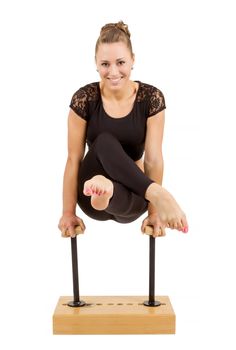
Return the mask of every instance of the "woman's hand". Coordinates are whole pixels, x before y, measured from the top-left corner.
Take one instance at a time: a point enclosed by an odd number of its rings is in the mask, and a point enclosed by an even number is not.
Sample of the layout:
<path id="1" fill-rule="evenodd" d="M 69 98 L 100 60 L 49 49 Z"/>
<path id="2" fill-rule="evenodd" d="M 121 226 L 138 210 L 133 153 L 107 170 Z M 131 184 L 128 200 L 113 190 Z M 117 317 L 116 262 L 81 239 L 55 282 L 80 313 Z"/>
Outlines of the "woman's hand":
<path id="1" fill-rule="evenodd" d="M 78 217 L 74 214 L 66 213 L 68 214 L 63 214 L 59 222 L 58 227 L 61 231 L 62 233 L 62 237 L 75 237 L 76 235 L 75 230 L 75 226 L 80 226 L 83 232 L 86 228 L 84 224 L 83 221 L 83 220 Z"/>
<path id="2" fill-rule="evenodd" d="M 153 228 L 153 237 L 157 237 L 164 236 L 166 235 L 165 231 L 165 227 L 163 223 L 161 221 L 157 213 L 152 213 L 154 214 L 149 214 L 147 218 L 144 219 L 142 223 L 141 230 L 144 234 L 145 230 L 145 227 L 148 226 L 152 226 Z"/>

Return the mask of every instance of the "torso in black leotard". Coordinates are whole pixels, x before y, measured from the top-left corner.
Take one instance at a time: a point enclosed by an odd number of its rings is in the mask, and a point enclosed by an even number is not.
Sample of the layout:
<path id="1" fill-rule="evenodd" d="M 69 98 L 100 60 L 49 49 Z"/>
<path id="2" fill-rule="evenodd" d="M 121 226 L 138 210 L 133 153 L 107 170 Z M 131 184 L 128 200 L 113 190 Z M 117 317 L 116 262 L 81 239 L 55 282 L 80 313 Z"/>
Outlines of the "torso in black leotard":
<path id="1" fill-rule="evenodd" d="M 101 132 L 108 132 L 114 135 L 119 140 L 127 154 L 135 161 L 139 160 L 142 156 L 144 149 L 146 130 L 146 124 L 147 118 L 155 115 L 166 108 L 164 97 L 161 91 L 155 87 L 138 81 L 139 86 L 133 106 L 133 107 L 129 114 L 120 118 L 114 118 L 108 115 L 104 110 L 100 91 L 99 82 L 89 84 L 79 89 L 73 96 L 69 107 L 79 116 L 87 121 L 87 128 L 86 141 L 89 147 Z"/>

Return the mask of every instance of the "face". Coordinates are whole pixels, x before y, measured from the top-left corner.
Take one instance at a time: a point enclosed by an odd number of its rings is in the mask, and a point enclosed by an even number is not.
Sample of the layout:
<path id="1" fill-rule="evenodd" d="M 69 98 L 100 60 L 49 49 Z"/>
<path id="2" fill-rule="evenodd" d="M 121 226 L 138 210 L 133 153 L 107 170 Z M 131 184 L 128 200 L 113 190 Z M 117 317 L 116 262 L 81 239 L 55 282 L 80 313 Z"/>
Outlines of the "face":
<path id="1" fill-rule="evenodd" d="M 96 57 L 96 61 L 97 69 L 100 75 L 101 80 L 108 89 L 117 90 L 121 89 L 128 82 L 130 77 L 131 71 L 134 61 L 130 51 L 125 43 L 121 42 L 105 44 L 100 44 L 97 51 Z"/>

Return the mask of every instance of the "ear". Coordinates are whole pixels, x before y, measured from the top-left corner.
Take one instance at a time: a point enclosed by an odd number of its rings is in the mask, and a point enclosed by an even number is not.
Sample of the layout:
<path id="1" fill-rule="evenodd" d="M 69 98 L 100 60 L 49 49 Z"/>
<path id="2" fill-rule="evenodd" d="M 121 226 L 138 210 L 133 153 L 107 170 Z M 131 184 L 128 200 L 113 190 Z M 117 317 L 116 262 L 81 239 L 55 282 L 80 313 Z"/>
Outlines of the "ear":
<path id="1" fill-rule="evenodd" d="M 98 73 L 98 67 L 96 57 L 95 55 L 95 62 L 96 70 Z"/>
<path id="2" fill-rule="evenodd" d="M 135 54 L 133 52 L 132 58 L 133 60 L 133 65 L 135 62 Z"/>

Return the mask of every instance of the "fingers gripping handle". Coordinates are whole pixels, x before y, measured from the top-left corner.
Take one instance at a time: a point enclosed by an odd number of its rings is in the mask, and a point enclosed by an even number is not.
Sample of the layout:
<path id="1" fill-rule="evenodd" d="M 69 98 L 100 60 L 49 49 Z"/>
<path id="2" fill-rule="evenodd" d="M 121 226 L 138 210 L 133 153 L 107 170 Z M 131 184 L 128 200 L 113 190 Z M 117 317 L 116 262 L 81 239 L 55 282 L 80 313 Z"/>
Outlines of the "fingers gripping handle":
<path id="1" fill-rule="evenodd" d="M 85 233 L 84 232 L 81 227 L 82 226 L 77 225 L 76 227 L 75 225 L 75 234 L 77 235 Z"/>
<path id="2" fill-rule="evenodd" d="M 152 236 L 153 235 L 153 231 L 154 231 L 152 226 L 146 226 L 144 230 L 144 233 L 147 235 Z"/>

